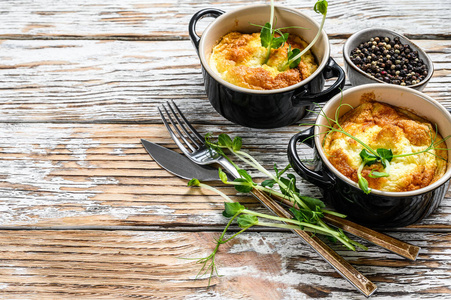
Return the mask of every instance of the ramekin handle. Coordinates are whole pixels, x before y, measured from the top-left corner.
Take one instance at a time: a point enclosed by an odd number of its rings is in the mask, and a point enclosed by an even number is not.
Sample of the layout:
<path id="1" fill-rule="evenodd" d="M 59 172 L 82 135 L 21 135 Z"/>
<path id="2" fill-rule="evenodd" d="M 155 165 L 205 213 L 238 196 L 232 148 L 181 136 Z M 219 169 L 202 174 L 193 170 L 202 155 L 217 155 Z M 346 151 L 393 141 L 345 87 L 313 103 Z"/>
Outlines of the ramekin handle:
<path id="1" fill-rule="evenodd" d="M 325 79 L 329 79 L 334 77 L 338 77 L 333 84 L 328 88 L 318 93 L 310 93 L 307 87 L 299 93 L 293 96 L 293 105 L 298 106 L 303 106 L 310 105 L 313 103 L 318 103 L 325 102 L 329 100 L 335 95 L 342 91 L 345 84 L 345 80 L 346 78 L 344 70 L 336 63 L 334 59 L 330 57 L 328 63 L 324 68 L 323 75 Z"/>
<path id="2" fill-rule="evenodd" d="M 310 147 L 310 148 L 314 148 L 314 126 L 304 131 L 298 133 L 291 138 L 288 147 L 287 152 L 289 161 L 292 167 L 302 178 L 319 187 L 325 189 L 332 189 L 335 185 L 335 181 L 333 177 L 324 169 L 316 171 L 310 169 L 303 163 L 299 157 L 297 150 L 297 143 L 300 142 Z"/>
<path id="3" fill-rule="evenodd" d="M 195 47 L 197 54 L 199 50 L 199 43 L 201 38 L 196 32 L 196 25 L 198 21 L 205 17 L 211 17 L 216 18 L 225 13 L 224 12 L 224 11 L 218 9 L 212 8 L 208 8 L 201 10 L 194 14 L 191 19 L 188 26 L 188 30 L 191 41 Z"/>

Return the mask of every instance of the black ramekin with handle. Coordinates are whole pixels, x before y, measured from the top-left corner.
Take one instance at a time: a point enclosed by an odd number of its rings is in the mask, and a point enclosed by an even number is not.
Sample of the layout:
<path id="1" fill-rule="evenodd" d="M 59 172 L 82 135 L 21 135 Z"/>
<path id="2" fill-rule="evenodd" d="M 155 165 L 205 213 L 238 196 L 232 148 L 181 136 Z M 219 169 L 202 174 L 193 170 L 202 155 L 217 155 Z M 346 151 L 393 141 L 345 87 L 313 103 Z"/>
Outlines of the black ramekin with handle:
<path id="1" fill-rule="evenodd" d="M 288 148 L 288 158 L 293 168 L 301 177 L 319 187 L 325 201 L 338 211 L 347 215 L 351 219 L 368 226 L 376 228 L 386 228 L 406 226 L 418 222 L 433 212 L 439 205 L 448 190 L 451 173 L 450 161 L 451 157 L 451 151 L 448 149 L 448 165 L 445 174 L 431 185 L 417 190 L 405 192 L 388 192 L 373 190 L 367 195 L 359 188 L 357 183 L 351 180 L 339 172 L 329 161 L 322 148 L 322 141 L 326 127 L 314 126 L 305 131 L 298 133 L 291 138 Z M 418 91 L 401 86 L 381 84 L 368 84 L 349 89 L 334 97 L 324 106 L 322 111 L 333 120 L 336 109 L 342 103 L 347 103 L 355 107 L 360 103 L 361 96 L 367 93 L 374 93 L 375 100 L 410 110 L 437 125 L 442 138 L 451 135 L 451 114 L 441 104 L 430 97 Z M 314 149 L 316 166 L 307 166 L 299 156 L 297 147 L 300 142 Z M 327 119 L 320 115 L 315 122 L 316 125 L 327 124 Z M 350 109 L 345 105 L 340 110 L 340 116 Z M 451 148 L 448 140 L 447 149 Z"/>
<path id="2" fill-rule="evenodd" d="M 230 121 L 250 128 L 275 128 L 290 125 L 301 119 L 314 107 L 314 103 L 318 103 L 327 101 L 341 90 L 345 83 L 345 74 L 343 70 L 330 56 L 330 47 L 327 35 L 323 30 L 319 39 L 311 49 L 316 58 L 319 67 L 312 75 L 297 84 L 284 88 L 272 90 L 252 90 L 236 86 L 225 81 L 209 66 L 209 59 L 212 49 L 222 36 L 233 31 L 245 33 L 257 32 L 261 29 L 251 24 L 264 25 L 270 19 L 270 5 L 255 5 L 244 7 L 227 13 L 215 8 L 204 9 L 193 15 L 189 24 L 189 32 L 190 38 L 198 54 L 201 63 L 206 93 L 210 102 L 217 112 Z M 290 8 L 275 6 L 276 27 L 304 27 L 305 29 L 295 28 L 287 29 L 290 33 L 298 35 L 309 43 L 318 31 L 320 25 L 310 17 Z M 216 19 L 207 26 L 200 37 L 196 32 L 196 23 L 204 17 L 212 17 Z M 338 78 L 324 91 L 325 80 L 336 77 Z"/>

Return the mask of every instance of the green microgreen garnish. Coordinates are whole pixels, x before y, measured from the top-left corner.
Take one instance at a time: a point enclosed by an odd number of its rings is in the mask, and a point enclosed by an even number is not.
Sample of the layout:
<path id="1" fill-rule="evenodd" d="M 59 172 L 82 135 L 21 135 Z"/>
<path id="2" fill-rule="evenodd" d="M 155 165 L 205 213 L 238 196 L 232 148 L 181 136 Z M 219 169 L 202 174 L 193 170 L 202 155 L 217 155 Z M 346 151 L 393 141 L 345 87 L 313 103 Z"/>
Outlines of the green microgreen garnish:
<path id="1" fill-rule="evenodd" d="M 359 154 L 361 162 L 357 171 L 358 185 L 366 194 L 370 194 L 371 190 L 368 185 L 368 180 L 361 174 L 365 166 L 369 166 L 380 162 L 385 172 L 381 172 L 373 170 L 367 176 L 371 178 L 389 177 L 390 173 L 390 162 L 395 158 L 410 156 L 425 153 L 436 156 L 438 159 L 446 160 L 438 155 L 429 151 L 434 150 L 449 150 L 435 147 L 445 142 L 451 135 L 450 135 L 443 139 L 437 141 L 438 135 L 437 125 L 435 129 L 435 134 L 434 136 L 431 128 L 429 131 L 431 142 L 427 148 L 423 150 L 409 153 L 397 154 L 393 154 L 392 149 L 379 148 L 375 150 L 359 139 L 344 130 L 339 122 L 340 109 L 344 106 L 347 106 L 353 109 L 351 105 L 344 103 L 340 103 L 340 104 L 335 112 L 335 119 L 326 116 L 322 109 L 319 114 L 327 120 L 328 125 L 316 124 L 300 124 L 300 126 L 318 126 L 327 128 L 324 138 L 332 132 L 337 132 L 345 135 L 359 143 L 363 148 Z M 314 136 L 308 137 L 313 138 Z M 309 111 L 314 113 L 314 111 Z"/>
<path id="2" fill-rule="evenodd" d="M 271 54 L 271 50 L 280 48 L 287 42 L 289 33 L 283 33 L 282 30 L 290 28 L 306 28 L 295 26 L 274 29 L 274 0 L 271 0 L 270 11 L 270 22 L 265 23 L 263 26 L 254 24 L 250 25 L 261 27 L 260 38 L 262 47 L 267 49 L 265 58 L 262 64 L 267 64 Z M 317 34 L 310 44 L 302 51 L 297 48 L 292 48 L 290 44 L 287 52 L 287 61 L 282 67 L 281 71 L 285 71 L 289 68 L 296 68 L 300 63 L 302 55 L 306 53 L 317 41 L 321 33 L 326 17 L 328 4 L 326 0 L 318 0 L 313 7 L 314 11 L 323 15 L 322 23 Z M 277 32 L 278 36 L 275 36 Z"/>
<path id="3" fill-rule="evenodd" d="M 389 163 L 393 158 L 393 154 L 391 149 L 380 148 L 376 150 L 376 155 L 368 151 L 366 148 L 361 150 L 360 155 L 362 161 L 359 167 L 357 175 L 358 177 L 358 185 L 364 192 L 368 194 L 370 190 L 368 186 L 368 182 L 362 175 L 362 171 L 365 166 L 369 166 L 378 162 L 380 162 L 386 170 L 386 172 L 379 172 L 372 170 L 368 176 L 371 178 L 389 177 L 389 173 L 388 166 L 389 168 Z"/>
<path id="4" fill-rule="evenodd" d="M 296 48 L 292 49 L 290 44 L 288 49 L 287 60 L 288 60 L 287 65 L 288 63 L 289 68 L 294 68 L 298 66 L 301 61 L 301 56 L 298 55 L 301 53 L 300 49 Z"/>
<path id="5" fill-rule="evenodd" d="M 237 191 L 247 193 L 255 189 L 291 201 L 293 206 L 290 210 L 294 217 L 290 219 L 257 212 L 246 208 L 238 202 L 234 202 L 231 198 L 216 188 L 200 182 L 196 179 L 191 180 L 188 185 L 204 188 L 214 191 L 225 199 L 223 216 L 230 219 L 220 237 L 216 242 L 216 246 L 211 254 L 196 261 L 203 265 L 200 274 L 210 274 L 210 280 L 214 273 L 218 274 L 215 262 L 215 258 L 220 245 L 224 244 L 251 227 L 260 226 L 302 230 L 323 235 L 331 240 L 339 242 L 349 249 L 354 250 L 356 246 L 366 250 L 365 246 L 351 239 L 340 230 L 328 226 L 322 219 L 325 213 L 344 218 L 345 215 L 325 209 L 325 204 L 319 199 L 301 195 L 296 186 L 296 177 L 292 174 L 287 172 L 291 169 L 290 164 L 281 170 L 274 165 L 274 173 L 266 169 L 254 158 L 246 152 L 241 150 L 243 140 L 239 137 L 231 138 L 226 134 L 220 134 L 214 142 L 210 133 L 205 136 L 206 143 L 210 148 L 226 158 L 235 166 L 240 176 L 231 182 L 223 171 L 219 169 L 219 177 L 223 183 L 234 186 Z M 257 184 L 246 170 L 240 168 L 226 155 L 226 151 L 232 154 L 242 162 L 262 173 L 269 178 Z M 235 219 L 241 230 L 225 240 L 225 233 Z"/>
<path id="6" fill-rule="evenodd" d="M 301 51 L 298 49 L 293 49 L 293 51 L 288 50 L 288 59 L 282 68 L 282 72 L 283 71 L 289 68 L 293 68 L 297 66 L 300 62 L 301 58 L 316 42 L 319 38 L 323 29 L 327 13 L 328 3 L 326 0 L 318 0 L 315 4 L 313 8 L 316 13 L 323 15 L 321 23 L 318 31 L 316 35 L 309 45 Z"/>
<path id="7" fill-rule="evenodd" d="M 273 29 L 274 21 L 274 1 L 272 0 L 271 1 L 270 22 L 265 23 L 265 24 L 261 29 L 260 35 L 261 45 L 267 49 L 267 53 L 263 64 L 267 63 L 270 57 L 271 49 L 277 49 L 284 45 L 288 38 L 289 34 L 287 33 L 282 33 L 280 29 Z M 274 33 L 278 33 L 279 35 L 277 38 Z"/>

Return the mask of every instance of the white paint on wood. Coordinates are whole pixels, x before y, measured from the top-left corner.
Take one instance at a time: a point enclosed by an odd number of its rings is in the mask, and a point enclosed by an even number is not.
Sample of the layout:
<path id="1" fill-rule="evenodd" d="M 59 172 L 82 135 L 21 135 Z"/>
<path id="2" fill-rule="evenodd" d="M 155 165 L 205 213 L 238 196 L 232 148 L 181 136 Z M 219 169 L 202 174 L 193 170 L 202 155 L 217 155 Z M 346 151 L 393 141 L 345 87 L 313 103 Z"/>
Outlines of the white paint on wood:
<path id="1" fill-rule="evenodd" d="M 198 193 L 186 187 L 186 181 L 174 177 L 158 167 L 142 148 L 138 140 L 145 137 L 175 149 L 159 118 L 156 107 L 173 98 L 200 132 L 232 132 L 242 136 L 248 151 L 270 170 L 275 161 L 280 167 L 287 163 L 285 151 L 289 138 L 301 128 L 294 126 L 273 130 L 250 130 L 227 121 L 210 106 L 205 94 L 199 60 L 187 36 L 187 24 L 193 14 L 203 8 L 212 6 L 228 11 L 250 3 L 241 1 L 145 1 L 139 0 L 83 1 L 18 0 L 1 2 L 2 24 L 0 30 L 0 122 L 0 225 L 5 226 L 92 226 L 109 228 L 105 231 L 2 231 L 0 247 L 0 289 L 6 295 L 19 298 L 91 297 L 97 299 L 111 296 L 119 298 L 156 297 L 195 299 L 362 299 L 358 293 L 294 235 L 288 232 L 249 232 L 226 244 L 218 255 L 219 271 L 225 277 L 213 279 L 214 287 L 207 289 L 207 279 L 194 280 L 198 265 L 178 258 L 208 255 L 227 220 L 221 215 L 223 199 L 213 193 Z M 434 61 L 435 73 L 424 92 L 450 108 L 451 56 L 449 34 L 450 1 L 355 1 L 339 0 L 329 4 L 329 15 L 324 28 L 331 38 L 331 56 L 342 66 L 342 47 L 346 37 L 358 30 L 372 26 L 385 27 L 407 35 L 428 52 Z M 393 231 L 391 235 L 422 247 L 417 262 L 408 262 L 373 245 L 368 251 L 352 252 L 333 245 L 336 250 L 380 287 L 373 299 L 444 299 L 449 297 L 451 199 L 449 193 L 438 210 L 422 222 L 409 228 L 411 232 Z M 122 225 L 166 229 L 175 226 L 191 230 L 207 225 L 218 232 L 119 231 Z M 276 2 L 298 9 L 318 20 L 311 3 L 289 0 Z M 225 188 L 226 194 L 260 211 L 266 211 L 252 198 L 239 195 L 231 188 Z M 319 189 L 299 178 L 301 192 L 319 198 Z M 210 22 L 208 18 L 201 22 L 203 28 Z M 310 115 L 305 120 L 314 122 L 315 116 Z M 251 171 L 259 179 L 263 179 L 257 172 Z"/>
<path id="2" fill-rule="evenodd" d="M 164 38 L 178 40 L 182 38 L 187 39 L 187 26 L 192 15 L 202 9 L 212 7 L 220 9 L 227 12 L 243 6 L 270 2 L 261 0 L 251 2 L 235 1 L 229 2 L 219 1 L 160 1 L 126 0 L 77 2 L 40 0 L 41 1 L 18 1 L 2 3 L 2 27 L 0 31 L 0 36 L 13 36 L 87 37 L 96 39 L 121 37 L 126 38 Z M 329 34 L 348 34 L 364 28 L 375 27 L 383 27 L 410 34 L 420 34 L 449 35 L 447 11 L 451 10 L 451 5 L 448 1 L 438 0 L 425 2 L 404 0 L 395 2 L 388 0 L 375 2 L 342 0 L 329 2 L 328 17 L 324 30 Z M 321 18 L 312 10 L 313 2 L 301 2 L 294 0 L 276 1 L 276 4 L 288 6 L 308 15 L 319 22 Z M 205 23 L 212 22 L 210 17 Z"/>

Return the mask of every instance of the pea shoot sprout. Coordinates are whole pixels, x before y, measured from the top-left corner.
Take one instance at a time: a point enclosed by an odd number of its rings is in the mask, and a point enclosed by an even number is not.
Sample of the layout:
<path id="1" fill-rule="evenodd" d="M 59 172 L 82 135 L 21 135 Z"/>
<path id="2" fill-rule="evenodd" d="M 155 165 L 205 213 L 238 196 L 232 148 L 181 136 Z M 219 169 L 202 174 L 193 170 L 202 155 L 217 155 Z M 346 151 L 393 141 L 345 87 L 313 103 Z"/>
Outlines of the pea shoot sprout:
<path id="1" fill-rule="evenodd" d="M 366 250 L 365 246 L 351 239 L 340 229 L 329 227 L 322 219 L 326 213 L 344 218 L 345 215 L 326 209 L 324 203 L 318 199 L 301 195 L 296 186 L 296 179 L 294 175 L 286 172 L 292 167 L 288 166 L 280 170 L 274 165 L 275 174 L 264 168 L 256 159 L 246 152 L 241 150 L 243 140 L 239 137 L 232 138 L 226 134 L 220 134 L 216 142 L 212 141 L 211 133 L 206 135 L 205 139 L 208 146 L 234 164 L 240 176 L 232 181 L 228 180 L 226 173 L 219 169 L 219 177 L 222 182 L 228 185 L 233 185 L 238 192 L 248 193 L 255 189 L 291 201 L 294 206 L 290 208 L 293 218 L 286 218 L 265 214 L 248 209 L 238 202 L 234 202 L 231 198 L 221 191 L 194 178 L 188 182 L 188 186 L 204 188 L 215 192 L 225 199 L 223 216 L 230 219 L 221 235 L 216 241 L 216 245 L 212 253 L 204 258 L 196 259 L 202 267 L 198 275 L 209 275 L 209 285 L 212 276 L 218 273 L 215 258 L 220 246 L 226 243 L 253 226 L 259 226 L 290 229 L 298 229 L 325 236 L 335 242 L 339 242 L 350 250 L 356 250 L 356 247 Z M 261 172 L 269 178 L 260 183 L 256 183 L 247 171 L 240 168 L 226 155 L 225 151 L 230 152 L 243 163 Z M 225 236 L 228 229 L 235 220 L 241 230 L 227 238 Z"/>

